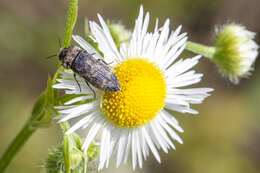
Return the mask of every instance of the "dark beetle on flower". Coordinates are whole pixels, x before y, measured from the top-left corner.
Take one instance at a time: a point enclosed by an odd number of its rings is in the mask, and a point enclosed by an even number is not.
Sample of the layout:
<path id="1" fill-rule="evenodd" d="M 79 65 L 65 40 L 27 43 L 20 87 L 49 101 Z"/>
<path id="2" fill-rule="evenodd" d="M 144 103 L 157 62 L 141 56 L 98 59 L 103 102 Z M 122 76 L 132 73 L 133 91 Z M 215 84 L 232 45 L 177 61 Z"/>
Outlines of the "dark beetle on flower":
<path id="1" fill-rule="evenodd" d="M 97 59 L 93 57 L 93 54 L 89 54 L 86 50 L 83 50 L 76 46 L 72 46 L 68 48 L 62 48 L 59 54 L 59 59 L 62 63 L 63 67 L 67 69 L 71 69 L 74 73 L 74 77 L 80 89 L 81 89 L 79 84 L 77 80 L 76 79 L 76 73 L 80 76 L 85 79 L 86 83 L 93 92 L 95 97 L 95 93 L 94 91 L 89 84 L 89 83 L 95 87 L 106 92 L 115 92 L 120 91 L 120 84 L 116 76 L 113 72 L 105 63 L 102 59 Z"/>

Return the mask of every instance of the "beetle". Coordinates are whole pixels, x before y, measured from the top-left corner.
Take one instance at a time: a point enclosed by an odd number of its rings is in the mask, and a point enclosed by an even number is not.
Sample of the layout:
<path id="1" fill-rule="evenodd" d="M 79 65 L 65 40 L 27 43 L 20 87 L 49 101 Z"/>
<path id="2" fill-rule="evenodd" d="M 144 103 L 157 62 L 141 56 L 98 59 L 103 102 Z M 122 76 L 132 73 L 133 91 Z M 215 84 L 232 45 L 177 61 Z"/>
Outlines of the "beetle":
<path id="1" fill-rule="evenodd" d="M 71 69 L 74 73 L 74 77 L 81 91 L 80 85 L 76 79 L 76 73 L 80 76 L 85 79 L 85 81 L 88 86 L 92 91 L 93 92 L 95 97 L 96 97 L 94 90 L 93 90 L 89 84 L 89 83 L 96 88 L 102 90 L 106 92 L 115 92 L 120 91 L 121 86 L 116 76 L 112 70 L 107 65 L 103 60 L 104 59 L 98 59 L 94 58 L 93 54 L 88 53 L 86 50 L 82 50 L 82 49 L 76 46 L 71 46 L 67 48 L 61 48 L 61 49 L 58 55 L 59 59 L 62 63 L 62 66 L 67 69 Z"/>

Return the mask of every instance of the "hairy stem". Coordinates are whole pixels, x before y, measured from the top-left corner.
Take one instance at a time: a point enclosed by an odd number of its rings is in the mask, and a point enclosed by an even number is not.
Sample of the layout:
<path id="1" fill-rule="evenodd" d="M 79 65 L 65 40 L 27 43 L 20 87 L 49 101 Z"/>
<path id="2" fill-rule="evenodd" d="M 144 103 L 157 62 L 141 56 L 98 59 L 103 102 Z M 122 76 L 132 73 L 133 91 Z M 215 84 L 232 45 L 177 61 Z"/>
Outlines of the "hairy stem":
<path id="1" fill-rule="evenodd" d="M 25 143 L 36 130 L 37 129 L 30 126 L 32 125 L 28 122 L 27 122 L 22 129 L 17 135 L 15 138 L 9 146 L 3 155 L 0 160 L 0 173 L 3 173 L 13 158 L 22 147 Z"/>
<path id="2" fill-rule="evenodd" d="M 196 43 L 189 41 L 187 41 L 186 47 L 185 49 L 197 54 L 204 55 L 202 56 L 206 57 L 210 59 L 214 57 L 213 56 L 215 52 L 215 47 L 206 46 L 201 44 Z"/>

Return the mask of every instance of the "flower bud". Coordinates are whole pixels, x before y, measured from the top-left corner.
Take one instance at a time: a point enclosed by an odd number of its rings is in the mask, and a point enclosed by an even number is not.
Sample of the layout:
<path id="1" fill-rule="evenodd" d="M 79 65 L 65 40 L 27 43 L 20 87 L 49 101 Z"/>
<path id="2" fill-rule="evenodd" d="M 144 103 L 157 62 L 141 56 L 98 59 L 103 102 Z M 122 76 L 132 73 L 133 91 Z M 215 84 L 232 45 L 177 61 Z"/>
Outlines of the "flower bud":
<path id="1" fill-rule="evenodd" d="M 233 83 L 238 84 L 240 77 L 247 77 L 250 73 L 253 68 L 252 66 L 256 59 L 258 54 L 258 46 L 254 40 L 255 36 L 255 33 L 247 30 L 244 26 L 237 24 L 227 24 L 218 30 L 215 43 L 215 52 L 212 59 L 217 65 L 219 68 L 221 73 L 225 76 L 229 78 Z"/>
<path id="2" fill-rule="evenodd" d="M 76 148 L 73 148 L 71 152 L 70 153 L 70 165 L 72 170 L 76 169 L 84 159 L 84 157 L 83 159 L 84 155 L 83 152 L 82 152 Z"/>
<path id="3" fill-rule="evenodd" d="M 131 34 L 122 24 L 116 23 L 111 23 L 113 24 L 108 25 L 112 36 L 117 46 L 119 47 L 119 45 L 123 42 L 129 42 L 131 35 Z"/>
<path id="4" fill-rule="evenodd" d="M 54 148 L 49 151 L 47 159 L 45 161 L 44 166 L 46 169 L 46 173 L 65 173 L 64 166 L 64 160 L 63 155 L 62 146 L 59 146 Z"/>

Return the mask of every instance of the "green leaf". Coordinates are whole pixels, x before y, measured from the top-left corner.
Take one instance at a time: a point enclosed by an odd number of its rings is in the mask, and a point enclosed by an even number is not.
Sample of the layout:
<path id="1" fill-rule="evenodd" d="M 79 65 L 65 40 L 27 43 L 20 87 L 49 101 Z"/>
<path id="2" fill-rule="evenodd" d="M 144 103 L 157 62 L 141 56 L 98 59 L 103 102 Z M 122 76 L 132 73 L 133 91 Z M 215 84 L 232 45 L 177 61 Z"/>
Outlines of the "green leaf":
<path id="1" fill-rule="evenodd" d="M 100 51 L 98 47 L 98 43 L 93 40 L 92 40 L 91 36 L 93 36 L 91 32 L 89 30 L 89 21 L 86 17 L 85 22 L 85 38 L 88 43 L 95 49 L 97 50 L 95 51 L 98 51 L 103 58 L 104 54 Z"/>
<path id="2" fill-rule="evenodd" d="M 95 50 L 96 48 L 97 53 L 98 51 L 102 57 L 104 56 L 103 52 L 100 51 L 98 47 L 98 43 L 95 42 L 91 39 L 90 34 L 87 34 L 86 36 L 86 40 Z"/>
<path id="3" fill-rule="evenodd" d="M 54 106 L 57 105 L 59 98 L 59 93 L 58 89 L 55 89 L 51 86 L 53 86 L 54 80 L 53 81 L 49 75 L 46 89 L 46 98 L 47 100 L 46 113 L 49 112 L 49 117 L 46 117 L 45 115 L 45 119 L 51 121 L 52 116 L 54 115 L 58 115 L 58 113 L 56 109 L 54 109 Z M 55 74 L 54 78 L 56 76 Z"/>
<path id="4" fill-rule="evenodd" d="M 89 22 L 88 18 L 85 18 L 84 25 L 85 23 L 84 29 L 86 38 L 90 33 L 89 26 Z"/>
<path id="5" fill-rule="evenodd" d="M 71 134 L 71 135 L 74 140 L 75 144 L 76 144 L 77 148 L 82 148 L 82 143 L 83 145 L 81 138 L 78 134 L 74 133 Z"/>
<path id="6" fill-rule="evenodd" d="M 52 87 L 53 82 L 51 78 L 49 77 L 48 76 L 47 86 L 45 92 L 42 93 L 39 97 L 34 106 L 32 113 L 32 115 L 29 122 L 30 122 L 31 126 L 35 128 L 42 127 L 49 127 L 51 120 L 53 114 L 57 114 L 57 112 L 54 108 L 54 90 Z"/>
<path id="7" fill-rule="evenodd" d="M 48 78 L 46 90 L 46 97 L 48 106 L 52 106 L 54 102 L 54 93 L 52 85 L 53 85 L 52 79 L 51 79 L 49 75 Z"/>
<path id="8" fill-rule="evenodd" d="M 43 113 L 45 110 L 46 104 L 47 106 L 46 95 L 44 91 L 38 98 L 33 108 L 31 117 L 30 120 L 32 121 L 36 121 L 34 120 L 40 119 L 41 115 L 43 115 Z"/>
<path id="9" fill-rule="evenodd" d="M 59 104 L 59 96 L 60 98 L 59 94 L 59 90 L 55 88 L 52 88 L 53 92 L 53 97 L 54 103 L 53 101 L 53 106 L 55 106 Z M 59 77 L 60 73 L 58 71 L 63 69 L 63 67 L 61 66 L 59 67 L 58 68 L 58 69 L 55 74 L 52 80 L 52 85 L 56 84 L 57 81 L 55 80 Z M 56 114 L 57 116 L 58 114 L 58 113 L 54 108 L 54 110 Z"/>
<path id="10" fill-rule="evenodd" d="M 68 12 L 66 24 L 65 33 L 63 41 L 63 47 L 65 48 L 69 47 L 71 39 L 72 33 L 73 30 L 77 19 L 78 11 L 78 0 L 71 0 L 70 3 L 69 9 Z"/>

